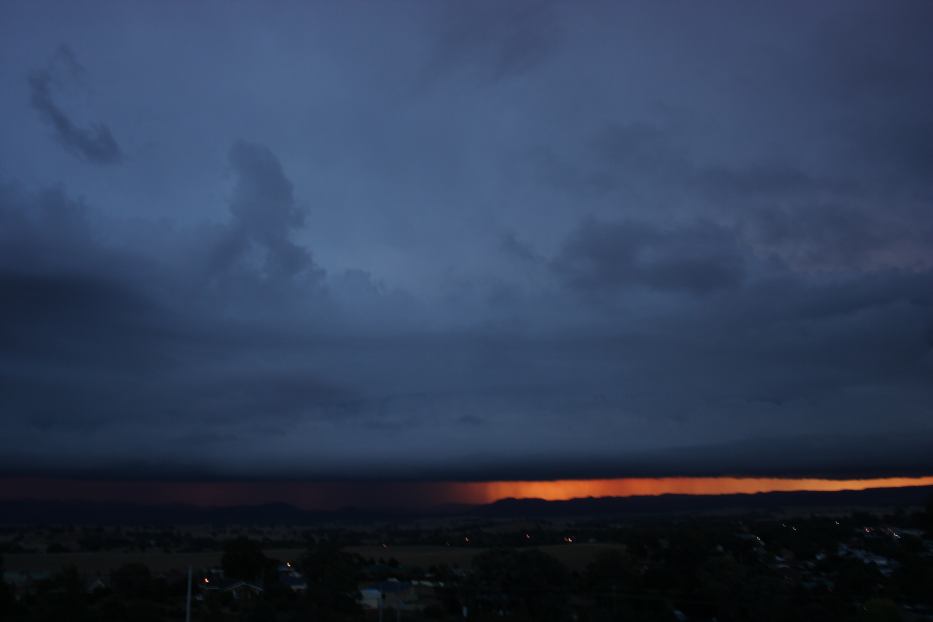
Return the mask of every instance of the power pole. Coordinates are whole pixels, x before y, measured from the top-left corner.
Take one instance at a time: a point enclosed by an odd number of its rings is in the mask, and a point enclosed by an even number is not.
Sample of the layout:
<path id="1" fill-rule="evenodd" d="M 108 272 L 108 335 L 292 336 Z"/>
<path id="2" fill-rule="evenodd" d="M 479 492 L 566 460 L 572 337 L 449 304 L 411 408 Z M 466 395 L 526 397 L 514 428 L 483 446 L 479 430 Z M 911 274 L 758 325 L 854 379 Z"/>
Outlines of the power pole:
<path id="1" fill-rule="evenodd" d="M 186 616 L 185 618 L 186 622 L 191 622 L 191 603 L 192 581 L 192 568 L 193 567 L 189 566 L 188 571 L 187 591 L 186 602 Z"/>

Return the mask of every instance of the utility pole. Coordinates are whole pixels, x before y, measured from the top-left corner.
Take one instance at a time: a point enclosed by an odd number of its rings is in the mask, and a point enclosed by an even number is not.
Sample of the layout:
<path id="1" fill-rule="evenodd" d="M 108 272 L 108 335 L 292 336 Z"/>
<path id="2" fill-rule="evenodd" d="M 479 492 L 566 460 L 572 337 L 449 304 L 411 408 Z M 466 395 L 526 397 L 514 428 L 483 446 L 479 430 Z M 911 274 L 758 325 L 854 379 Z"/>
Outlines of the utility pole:
<path id="1" fill-rule="evenodd" d="M 187 595 L 186 598 L 186 614 L 185 618 L 186 622 L 191 622 L 191 603 L 192 581 L 192 568 L 190 565 L 188 568 Z"/>

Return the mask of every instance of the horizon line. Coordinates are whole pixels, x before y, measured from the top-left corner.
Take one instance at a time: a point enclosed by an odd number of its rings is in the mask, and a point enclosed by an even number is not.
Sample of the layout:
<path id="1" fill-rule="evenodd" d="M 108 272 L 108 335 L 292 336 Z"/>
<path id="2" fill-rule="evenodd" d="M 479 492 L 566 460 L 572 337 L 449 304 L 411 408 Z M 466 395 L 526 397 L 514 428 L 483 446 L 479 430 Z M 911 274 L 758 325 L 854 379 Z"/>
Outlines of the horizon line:
<path id="1" fill-rule="evenodd" d="M 721 476 L 717 477 L 655 477 L 547 480 L 511 480 L 476 482 L 427 481 L 419 482 L 250 482 L 236 481 L 192 482 L 83 480 L 32 477 L 0 478 L 0 501 L 123 501 L 140 504 L 153 505 L 177 503 L 205 507 L 221 507 L 285 503 L 307 510 L 324 510 L 350 507 L 377 508 L 410 506 L 423 508 L 449 504 L 484 505 L 507 499 L 536 499 L 544 501 L 568 501 L 574 499 L 673 495 L 712 496 L 785 492 L 835 492 L 922 486 L 933 486 L 933 475 L 923 476 L 838 479 L 824 478 L 758 477 Z"/>

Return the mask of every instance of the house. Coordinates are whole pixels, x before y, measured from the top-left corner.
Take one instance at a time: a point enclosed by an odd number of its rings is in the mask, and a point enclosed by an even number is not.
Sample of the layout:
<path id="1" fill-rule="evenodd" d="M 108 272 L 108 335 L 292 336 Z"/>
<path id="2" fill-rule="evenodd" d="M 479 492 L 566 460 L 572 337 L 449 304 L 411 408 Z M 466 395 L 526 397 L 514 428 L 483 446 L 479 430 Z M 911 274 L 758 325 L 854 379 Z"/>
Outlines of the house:
<path id="1" fill-rule="evenodd" d="M 294 592 L 304 592 L 307 588 L 307 582 L 300 572 L 297 571 L 291 562 L 286 561 L 278 564 L 277 569 L 279 580 L 282 584 L 288 587 Z"/>
<path id="2" fill-rule="evenodd" d="M 280 582 L 288 587 L 294 592 L 303 592 L 307 590 L 307 583 L 305 579 L 299 575 L 286 574 L 279 576 Z"/>
<path id="3" fill-rule="evenodd" d="M 378 609 L 382 600 L 382 593 L 378 588 L 370 587 L 360 587 L 361 606 L 365 609 Z"/>
<path id="4" fill-rule="evenodd" d="M 860 548 L 850 547 L 844 544 L 840 544 L 838 548 L 838 553 L 840 557 L 850 557 L 858 560 L 867 565 L 874 565 L 883 576 L 891 576 L 898 565 L 898 563 L 890 558 L 870 552 Z"/>
<path id="5" fill-rule="evenodd" d="M 102 577 L 98 575 L 85 582 L 85 592 L 89 594 L 93 594 L 100 591 L 105 591 L 110 589 L 109 581 L 107 581 Z"/>
<path id="6" fill-rule="evenodd" d="M 262 594 L 263 588 L 259 585 L 250 581 L 222 579 L 205 577 L 199 584 L 201 591 L 205 594 L 216 593 L 229 594 L 236 600 L 250 600 Z"/>
<path id="7" fill-rule="evenodd" d="M 416 598 L 416 594 L 412 584 L 394 579 L 362 585 L 360 588 L 361 603 L 364 608 L 371 609 L 387 608 L 398 609 L 413 609 L 412 604 Z"/>

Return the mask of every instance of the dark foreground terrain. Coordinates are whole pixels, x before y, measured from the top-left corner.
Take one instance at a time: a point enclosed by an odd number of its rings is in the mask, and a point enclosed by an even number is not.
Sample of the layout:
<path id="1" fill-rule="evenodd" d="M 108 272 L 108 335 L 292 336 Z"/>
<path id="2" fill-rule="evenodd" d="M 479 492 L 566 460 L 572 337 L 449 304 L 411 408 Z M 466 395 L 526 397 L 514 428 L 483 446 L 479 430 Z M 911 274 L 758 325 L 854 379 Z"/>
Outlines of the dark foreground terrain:
<path id="1" fill-rule="evenodd" d="M 0 534 L 4 581 L 0 588 L 0 621 L 153 621 L 184 620 L 189 568 L 192 579 L 192 621 L 393 620 L 706 620 L 839 620 L 890 621 L 933 620 L 933 510 L 928 489 L 855 493 L 795 493 L 708 499 L 593 499 L 570 502 L 508 501 L 479 508 L 448 508 L 418 516 L 352 511 L 313 515 L 283 506 L 218 510 L 151 508 L 150 521 L 114 521 L 145 508 L 98 507 L 96 523 L 91 506 L 58 505 L 59 522 L 40 515 L 50 504 L 8 504 Z M 188 512 L 200 522 L 166 522 Z"/>

